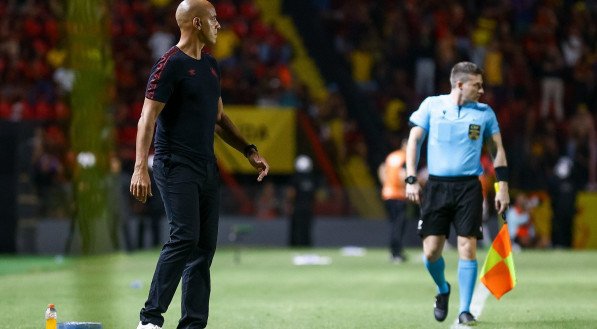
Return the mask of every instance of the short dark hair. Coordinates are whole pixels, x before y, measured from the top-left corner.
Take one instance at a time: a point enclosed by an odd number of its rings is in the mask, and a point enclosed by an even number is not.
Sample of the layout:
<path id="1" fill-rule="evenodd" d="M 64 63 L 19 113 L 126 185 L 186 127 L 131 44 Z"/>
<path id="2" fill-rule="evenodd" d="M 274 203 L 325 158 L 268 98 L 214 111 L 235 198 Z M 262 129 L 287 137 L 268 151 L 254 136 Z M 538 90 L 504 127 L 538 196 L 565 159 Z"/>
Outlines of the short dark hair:
<path id="1" fill-rule="evenodd" d="M 465 62 L 460 62 L 454 65 L 451 71 L 450 82 L 453 89 L 456 85 L 457 81 L 467 82 L 469 75 L 483 75 L 483 70 L 473 63 L 464 61 Z"/>

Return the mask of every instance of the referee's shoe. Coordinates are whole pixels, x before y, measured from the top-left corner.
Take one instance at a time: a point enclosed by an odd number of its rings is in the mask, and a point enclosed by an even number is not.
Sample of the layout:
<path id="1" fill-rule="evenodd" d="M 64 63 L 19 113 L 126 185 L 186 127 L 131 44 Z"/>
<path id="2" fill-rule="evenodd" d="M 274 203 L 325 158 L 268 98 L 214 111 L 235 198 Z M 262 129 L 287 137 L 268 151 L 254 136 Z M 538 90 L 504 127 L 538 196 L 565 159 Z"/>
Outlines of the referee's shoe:
<path id="1" fill-rule="evenodd" d="M 448 308 L 449 300 L 451 289 L 451 287 L 449 283 L 447 283 L 448 287 L 448 292 L 443 294 L 439 293 L 441 294 L 436 295 L 436 299 L 434 307 L 434 315 L 436 320 L 440 322 L 444 321 L 446 318 L 448 314 Z"/>
<path id="2" fill-rule="evenodd" d="M 459 324 L 470 326 L 473 326 L 477 324 L 476 320 L 473 315 L 469 312 L 467 311 L 463 311 L 459 316 Z"/>

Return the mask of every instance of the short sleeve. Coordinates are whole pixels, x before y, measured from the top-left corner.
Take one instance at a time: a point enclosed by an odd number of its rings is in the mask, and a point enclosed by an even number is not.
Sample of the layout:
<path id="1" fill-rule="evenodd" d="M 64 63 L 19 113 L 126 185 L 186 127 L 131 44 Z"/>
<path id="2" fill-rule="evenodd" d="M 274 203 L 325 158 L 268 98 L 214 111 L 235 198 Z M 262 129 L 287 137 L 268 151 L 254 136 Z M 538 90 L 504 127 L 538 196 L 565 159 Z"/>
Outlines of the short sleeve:
<path id="1" fill-rule="evenodd" d="M 165 103 L 167 102 L 174 90 L 175 76 L 175 66 L 170 56 L 165 55 L 153 66 L 147 85 L 145 95 L 146 98 Z"/>
<path id="2" fill-rule="evenodd" d="M 500 131 L 499 125 L 494 111 L 489 107 L 488 108 L 488 118 L 487 127 L 485 130 L 485 134 L 484 138 L 489 138 Z"/>
<path id="3" fill-rule="evenodd" d="M 419 126 L 425 130 L 429 131 L 429 127 L 430 115 L 429 108 L 431 101 L 429 97 L 422 102 L 417 111 L 413 112 L 409 120 L 413 125 Z"/>

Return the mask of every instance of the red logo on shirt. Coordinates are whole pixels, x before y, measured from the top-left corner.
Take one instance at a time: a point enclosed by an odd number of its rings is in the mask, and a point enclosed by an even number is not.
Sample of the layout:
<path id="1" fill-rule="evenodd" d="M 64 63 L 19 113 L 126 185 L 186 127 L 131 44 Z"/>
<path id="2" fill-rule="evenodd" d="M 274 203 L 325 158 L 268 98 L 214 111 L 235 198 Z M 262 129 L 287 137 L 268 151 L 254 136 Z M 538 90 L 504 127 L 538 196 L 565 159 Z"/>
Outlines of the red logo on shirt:
<path id="1" fill-rule="evenodd" d="M 196 70 L 194 69 L 189 69 L 188 73 L 189 73 L 190 76 L 195 76 L 196 74 Z"/>
<path id="2" fill-rule="evenodd" d="M 217 78 L 218 77 L 217 73 L 213 67 L 212 66 L 211 71 L 212 75 Z"/>

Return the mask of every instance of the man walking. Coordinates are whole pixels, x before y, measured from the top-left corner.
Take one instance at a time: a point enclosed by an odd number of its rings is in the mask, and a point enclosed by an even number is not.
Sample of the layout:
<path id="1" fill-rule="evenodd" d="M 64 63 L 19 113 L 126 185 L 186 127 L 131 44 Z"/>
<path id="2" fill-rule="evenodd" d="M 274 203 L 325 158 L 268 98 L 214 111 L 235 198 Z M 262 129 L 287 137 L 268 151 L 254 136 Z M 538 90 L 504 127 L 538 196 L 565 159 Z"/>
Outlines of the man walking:
<path id="1" fill-rule="evenodd" d="M 153 67 L 146 89 L 144 104 L 138 126 L 136 146 L 136 161 L 130 187 L 131 194 L 140 202 L 145 202 L 152 194 L 147 162 L 151 142 L 155 126 L 155 153 L 153 171 L 158 188 L 161 194 L 170 228 L 169 240 L 163 247 L 159 257 L 145 306 L 140 313 L 140 322 L 137 329 L 159 329 L 163 326 L 165 313 L 182 278 L 181 318 L 176 328 L 183 329 L 205 328 L 208 320 L 210 289 L 210 267 L 216 247 L 219 211 L 219 176 L 213 148 L 215 131 L 227 143 L 244 154 L 259 173 L 257 180 L 261 181 L 268 173 L 269 167 L 265 159 L 260 156 L 256 147 L 245 140 L 224 111 L 220 91 L 220 71 L 214 58 L 201 51 L 205 45 L 214 46 L 220 28 L 213 5 L 205 0 L 183 0 L 176 10 L 176 20 L 180 30 L 180 39 L 177 45 L 168 50 Z"/>
<path id="2" fill-rule="evenodd" d="M 459 62 L 452 68 L 450 79 L 452 89 L 450 94 L 426 98 L 411 116 L 410 121 L 412 125 L 407 146 L 406 179 L 406 193 L 409 200 L 421 204 L 421 218 L 418 225 L 418 230 L 423 240 L 424 262 L 438 289 L 434 311 L 435 320 L 444 321 L 448 313 L 448 305 L 451 287 L 444 277 L 445 264 L 442 255 L 442 250 L 450 232 L 450 225 L 454 226 L 457 236 L 457 245 L 459 257 L 458 276 L 460 299 L 459 324 L 474 325 L 477 321 L 470 312 L 470 305 L 477 275 L 477 262 L 476 258 L 477 240 L 482 238 L 482 208 L 483 198 L 481 184 L 478 178 L 482 171 L 480 159 L 484 142 L 488 141 L 495 152 L 494 165 L 499 186 L 495 201 L 495 206 L 499 214 L 504 213 L 510 202 L 508 192 L 508 171 L 506 157 L 496 116 L 491 107 L 478 101 L 483 93 L 482 70 L 470 62 Z M 430 177 L 422 192 L 416 178 L 416 170 L 420 152 L 420 147 L 425 136 L 427 137 L 427 164 Z"/>

